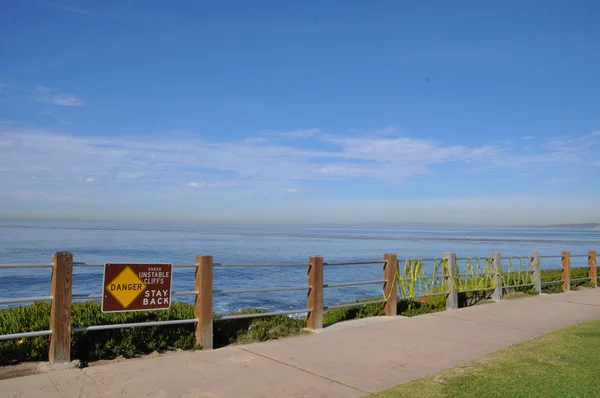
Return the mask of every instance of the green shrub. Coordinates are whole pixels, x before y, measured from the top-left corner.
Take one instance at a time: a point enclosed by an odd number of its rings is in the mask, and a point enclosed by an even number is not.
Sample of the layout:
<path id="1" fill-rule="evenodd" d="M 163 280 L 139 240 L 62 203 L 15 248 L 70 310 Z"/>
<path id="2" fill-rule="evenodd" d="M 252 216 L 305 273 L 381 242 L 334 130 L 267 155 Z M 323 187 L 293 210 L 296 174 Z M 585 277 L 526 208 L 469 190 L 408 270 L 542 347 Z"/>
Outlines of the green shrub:
<path id="1" fill-rule="evenodd" d="M 542 293 L 563 293 L 561 278 L 561 270 L 543 270 L 541 273 L 541 278 L 542 282 L 559 281 L 542 285 Z M 584 278 L 588 277 L 588 268 L 571 268 L 570 278 L 574 279 L 579 278 Z M 579 287 L 592 287 L 592 282 L 588 280 L 570 281 L 570 288 L 574 290 Z"/>
<path id="2" fill-rule="evenodd" d="M 178 349 L 188 350 L 202 347 L 195 347 L 194 324 L 129 328 L 73 333 L 71 340 L 71 358 L 87 361 L 116 358 L 117 356 L 130 357 L 155 351 Z M 299 334 L 306 325 L 306 319 L 296 319 L 281 315 L 273 317 L 214 321 L 214 347 L 221 347 L 228 344 L 261 341 Z M 174 301 L 170 310 L 114 313 L 101 313 L 99 302 L 79 302 L 72 305 L 72 327 L 173 320 L 194 318 L 192 305 Z M 50 303 L 41 302 L 30 305 L 0 310 L 0 334 L 8 334 L 49 329 Z M 0 341 L 0 363 L 5 364 L 29 361 L 47 361 L 49 346 L 49 336 Z M 257 313 L 262 311 L 248 310 L 240 313 Z"/>
<path id="3" fill-rule="evenodd" d="M 297 335 L 301 334 L 303 329 L 306 328 L 306 319 L 300 319 L 292 318 L 286 315 L 281 315 L 277 316 L 252 319 L 247 328 L 238 330 L 236 335 L 230 341 L 231 344 L 245 344 L 253 342 L 257 342 Z M 225 329 L 228 327 L 223 325 Z"/>
<path id="4" fill-rule="evenodd" d="M 540 277 L 542 284 L 541 289 L 543 293 L 563 293 L 561 278 L 561 272 L 560 268 L 555 270 L 541 270 Z M 570 275 L 572 279 L 588 277 L 588 268 L 572 268 Z M 532 286 L 525 286 L 521 287 L 510 288 L 510 292 L 520 292 L 531 295 L 538 294 Z M 570 281 L 570 288 L 574 290 L 579 287 L 592 287 L 591 281 L 579 280 L 579 281 Z M 545 282 L 552 282 L 550 283 L 543 283 Z"/>
<path id="5" fill-rule="evenodd" d="M 376 304 L 366 304 L 343 308 L 334 309 L 327 311 L 324 315 L 323 321 L 324 325 L 328 325 L 347 320 L 384 315 L 384 303 L 378 303 Z M 397 303 L 397 314 L 401 316 L 412 316 L 440 311 L 445 309 L 446 301 L 446 297 L 442 295 L 436 296 L 423 297 L 412 299 L 400 299 Z M 353 303 L 359 303 L 384 299 L 381 297 L 375 297 L 371 298 L 357 300 Z"/>
<path id="6" fill-rule="evenodd" d="M 446 295 L 440 295 L 438 296 L 433 296 L 425 297 L 409 300 L 399 300 L 397 310 L 398 315 L 409 317 L 424 314 L 445 310 L 446 304 Z"/>
<path id="7" fill-rule="evenodd" d="M 213 343 L 214 347 L 222 347 L 231 344 L 240 344 L 263 341 L 271 339 L 276 339 L 300 334 L 302 329 L 306 328 L 306 319 L 302 318 L 298 319 L 289 317 L 285 315 L 260 318 L 251 318 L 224 320 L 215 321 L 213 325 Z M 243 310 L 237 314 L 247 314 L 264 313 L 264 310 Z"/>
<path id="8" fill-rule="evenodd" d="M 326 312 L 323 317 L 323 321 L 324 325 L 328 325 L 347 320 L 354 319 L 358 319 L 368 317 L 384 315 L 383 305 L 381 302 L 376 304 L 364 304 L 351 307 L 340 308 L 332 309 Z M 382 297 L 373 297 L 375 298 L 361 299 L 357 300 L 351 303 L 359 303 L 378 300 L 382 300 Z M 344 304 L 352 304 L 350 303 L 341 303 Z"/>
<path id="9" fill-rule="evenodd" d="M 174 325 L 117 329 L 88 332 L 72 333 L 72 357 L 84 360 L 110 359 L 119 356 L 129 357 L 158 350 L 177 349 L 194 349 L 194 323 L 184 325 Z M 163 321 L 194 318 L 192 305 L 179 302 L 174 302 L 168 311 L 153 311 L 110 313 L 102 313 L 98 302 L 83 302 L 74 304 L 72 310 L 72 327 L 125 323 Z"/>
<path id="10" fill-rule="evenodd" d="M 44 302 L 39 302 L 31 305 L 12 308 L 10 309 L 0 310 L 0 334 L 9 334 L 45 330 L 49 330 L 50 308 L 50 303 Z M 12 362 L 47 360 L 49 345 L 49 338 L 46 336 L 26 338 L 18 340 L 14 339 L 4 341 L 0 341 L 0 364 Z"/>

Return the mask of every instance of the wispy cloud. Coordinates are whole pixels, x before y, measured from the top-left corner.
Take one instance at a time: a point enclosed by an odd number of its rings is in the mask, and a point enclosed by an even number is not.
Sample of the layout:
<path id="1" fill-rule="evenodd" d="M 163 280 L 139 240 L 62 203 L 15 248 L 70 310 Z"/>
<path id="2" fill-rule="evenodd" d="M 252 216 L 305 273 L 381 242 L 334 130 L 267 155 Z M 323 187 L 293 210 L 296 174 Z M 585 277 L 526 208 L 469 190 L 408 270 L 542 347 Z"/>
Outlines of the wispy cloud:
<path id="1" fill-rule="evenodd" d="M 9 96 L 9 85 L 7 84 L 0 83 L 0 101 L 4 102 L 8 102 L 11 100 Z"/>
<path id="2" fill-rule="evenodd" d="M 171 196 L 192 192 L 199 195 L 232 190 L 243 192 L 299 193 L 310 190 L 313 183 L 330 181 L 359 182 L 369 181 L 394 185 L 423 176 L 433 175 L 440 167 L 452 171 L 454 178 L 460 178 L 461 173 L 487 173 L 491 171 L 517 174 L 526 172 L 539 180 L 564 178 L 564 166 L 578 166 L 581 170 L 599 168 L 586 160 L 600 140 L 600 135 L 590 134 L 573 139 L 581 150 L 576 152 L 568 145 L 554 141 L 531 148 L 532 154 L 518 146 L 513 147 L 508 144 L 475 146 L 461 145 L 446 145 L 436 141 L 397 135 L 364 134 L 360 136 L 332 135 L 320 133 L 309 138 L 312 149 L 307 149 L 303 141 L 298 143 L 260 137 L 224 141 L 203 139 L 191 134 L 176 134 L 155 138 L 134 136 L 118 138 L 77 136 L 5 123 L 0 125 L 0 182 L 8 191 L 36 190 L 47 193 L 59 188 L 67 195 L 75 196 L 85 194 L 74 181 L 96 182 L 89 189 L 99 188 L 125 195 L 145 191 L 168 190 Z"/>
<path id="3" fill-rule="evenodd" d="M 123 171 L 118 174 L 118 178 L 121 179 L 129 180 L 138 179 L 144 177 L 145 173 L 141 172 L 125 172 Z"/>
<path id="4" fill-rule="evenodd" d="M 551 177 L 540 181 L 540 184 L 547 185 L 563 185 L 567 184 L 580 180 L 580 177 L 574 176 L 568 176 L 564 177 Z"/>
<path id="5" fill-rule="evenodd" d="M 296 130 L 296 131 L 280 133 L 279 135 L 280 137 L 293 139 L 296 138 L 307 138 L 312 137 L 318 134 L 319 133 L 319 129 L 305 129 L 303 130 Z"/>
<path id="6" fill-rule="evenodd" d="M 203 182 L 189 182 L 187 185 L 192 188 L 207 188 L 214 187 L 217 185 L 215 184 Z"/>
<path id="7" fill-rule="evenodd" d="M 53 104 L 59 106 L 84 106 L 84 101 L 74 95 L 57 92 L 45 86 L 40 85 L 36 85 L 34 88 L 34 98 L 37 102 Z"/>
<path id="8" fill-rule="evenodd" d="M 105 15 L 89 11 L 89 10 L 78 7 L 71 6 L 69 5 L 56 2 L 44 2 L 44 4 L 49 7 L 67 12 L 73 13 L 90 17 L 104 17 Z"/>
<path id="9" fill-rule="evenodd" d="M 600 149 L 600 131 L 595 131 L 583 135 L 575 136 L 571 136 L 566 138 L 550 140 L 543 145 L 546 149 L 563 153 L 583 153 L 584 151 L 588 151 L 593 148 Z"/>

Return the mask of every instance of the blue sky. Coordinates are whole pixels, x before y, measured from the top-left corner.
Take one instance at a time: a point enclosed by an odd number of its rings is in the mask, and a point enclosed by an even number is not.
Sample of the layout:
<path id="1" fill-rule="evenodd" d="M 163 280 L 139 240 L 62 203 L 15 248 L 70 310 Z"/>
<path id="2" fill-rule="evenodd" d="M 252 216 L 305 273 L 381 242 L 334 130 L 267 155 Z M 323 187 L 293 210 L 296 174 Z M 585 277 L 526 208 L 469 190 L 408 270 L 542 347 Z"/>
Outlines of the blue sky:
<path id="1" fill-rule="evenodd" d="M 487 224 L 539 224 L 600 221 L 600 160 L 597 155 L 600 148 L 600 3 L 593 1 L 429 1 L 425 2 L 381 1 L 64 1 L 4 0 L 0 17 L 0 200 L 0 217 L 172 220 L 223 222 L 433 222 Z"/>

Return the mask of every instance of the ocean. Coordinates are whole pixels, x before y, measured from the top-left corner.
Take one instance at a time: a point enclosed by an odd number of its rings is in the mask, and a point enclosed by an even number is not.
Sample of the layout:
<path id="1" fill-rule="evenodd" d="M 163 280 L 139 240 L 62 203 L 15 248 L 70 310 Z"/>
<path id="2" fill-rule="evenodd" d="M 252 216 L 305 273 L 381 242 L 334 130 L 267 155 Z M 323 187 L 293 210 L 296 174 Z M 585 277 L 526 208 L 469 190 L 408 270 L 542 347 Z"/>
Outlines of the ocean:
<path id="1" fill-rule="evenodd" d="M 169 262 L 175 264 L 192 264 L 196 254 L 212 254 L 215 262 L 226 264 L 285 263 L 306 263 L 309 256 L 320 255 L 328 262 L 381 260 L 385 253 L 396 253 L 399 258 L 441 258 L 444 252 L 455 252 L 459 258 L 486 257 L 492 252 L 501 252 L 503 257 L 527 256 L 536 250 L 543 256 L 560 256 L 562 250 L 571 251 L 573 267 L 586 267 L 588 250 L 600 250 L 600 231 L 582 230 L 539 230 L 494 228 L 451 229 L 330 226 L 318 227 L 296 226 L 230 226 L 154 223 L 62 222 L 2 221 L 0 225 L 0 264 L 15 264 L 50 263 L 53 251 L 71 251 L 75 261 L 93 264 L 112 262 Z M 307 283 L 306 267 L 280 267 L 276 268 L 214 268 L 214 288 L 219 290 L 301 286 Z M 228 313 L 250 308 L 256 308 L 274 311 L 306 308 L 306 291 L 215 295 L 214 312 Z M 50 269 L 0 269 L 0 299 L 50 295 Z M 357 265 L 325 268 L 325 283 L 341 283 L 382 279 L 382 265 Z M 351 287 L 325 289 L 325 306 L 380 295 L 381 285 L 363 285 Z M 102 268 L 75 267 L 73 279 L 73 295 L 100 294 L 102 289 Z M 193 291 L 194 269 L 175 268 L 173 276 L 173 291 Z M 560 268 L 560 258 L 548 258 L 541 261 L 542 269 Z M 176 297 L 182 301 L 192 302 L 192 297 Z M 426 266 L 432 267 L 432 262 L 426 262 Z"/>

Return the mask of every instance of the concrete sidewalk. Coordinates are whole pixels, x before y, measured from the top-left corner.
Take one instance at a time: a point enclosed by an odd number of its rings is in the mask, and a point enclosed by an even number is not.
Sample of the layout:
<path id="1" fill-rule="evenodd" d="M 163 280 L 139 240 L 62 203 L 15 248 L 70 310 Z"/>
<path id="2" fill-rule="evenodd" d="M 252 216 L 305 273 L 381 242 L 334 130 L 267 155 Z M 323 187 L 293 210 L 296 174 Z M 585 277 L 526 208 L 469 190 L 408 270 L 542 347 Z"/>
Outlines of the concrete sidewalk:
<path id="1" fill-rule="evenodd" d="M 204 352 L 185 352 L 149 359 L 127 361 L 82 369 L 53 372 L 0 381 L 0 396 L 5 397 L 97 397 L 101 396 L 130 397 L 361 397 L 436 372 L 563 327 L 600 318 L 600 289 L 589 289 L 583 291 L 533 297 L 408 318 L 398 318 L 381 322 L 366 322 L 357 327 L 343 327 L 329 332 Z"/>

